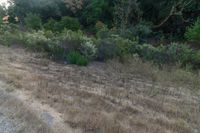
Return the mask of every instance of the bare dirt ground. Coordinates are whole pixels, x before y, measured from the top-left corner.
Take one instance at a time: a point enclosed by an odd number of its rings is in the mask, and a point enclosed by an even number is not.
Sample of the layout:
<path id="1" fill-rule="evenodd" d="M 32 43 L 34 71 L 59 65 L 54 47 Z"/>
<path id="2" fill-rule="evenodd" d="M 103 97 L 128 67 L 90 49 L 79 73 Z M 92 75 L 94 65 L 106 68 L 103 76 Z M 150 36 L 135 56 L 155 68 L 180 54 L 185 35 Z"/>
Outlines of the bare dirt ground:
<path id="1" fill-rule="evenodd" d="M 0 92 L 0 131 L 14 132 L 61 133 L 200 133 L 200 104 L 197 95 L 185 86 L 174 86 L 169 82 L 163 82 L 163 86 L 155 79 L 151 69 L 145 70 L 149 67 L 138 63 L 133 66 L 134 71 L 120 64 L 111 62 L 107 63 L 93 63 L 87 67 L 80 67 L 72 65 L 65 65 L 59 64 L 44 58 L 39 54 L 28 52 L 20 48 L 9 47 L 0 46 L 0 76 L 1 81 L 0 88 L 2 88 Z M 1 126 L 2 124 L 10 126 L 11 131 L 7 131 L 6 126 Z M 4 102 L 6 98 L 10 102 Z"/>

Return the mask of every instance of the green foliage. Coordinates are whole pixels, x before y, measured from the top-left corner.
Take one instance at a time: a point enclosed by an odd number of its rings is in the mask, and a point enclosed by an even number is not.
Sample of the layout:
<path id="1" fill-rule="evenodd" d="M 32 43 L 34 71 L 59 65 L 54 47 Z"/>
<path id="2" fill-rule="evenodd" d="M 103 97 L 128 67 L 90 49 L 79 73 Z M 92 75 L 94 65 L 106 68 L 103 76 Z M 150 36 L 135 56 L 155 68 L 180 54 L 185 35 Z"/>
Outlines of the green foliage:
<path id="1" fill-rule="evenodd" d="M 57 21 L 51 18 L 52 19 L 49 19 L 47 23 L 44 24 L 44 28 L 47 30 L 55 32 L 57 31 L 56 25 Z"/>
<path id="2" fill-rule="evenodd" d="M 25 0 L 8 0 L 11 1 L 13 4 L 13 6 L 10 6 L 8 10 L 8 15 L 12 16 L 13 17 L 17 16 L 23 21 L 26 16 L 30 13 L 35 14 L 39 14 L 42 19 L 44 22 L 51 18 L 56 19 L 60 18 L 63 16 L 65 16 L 72 15 L 71 11 L 69 11 L 65 4 L 63 0 L 33 0 L 29 1 Z"/>
<path id="3" fill-rule="evenodd" d="M 60 24 L 63 29 L 65 28 L 69 30 L 76 31 L 80 29 L 80 24 L 78 20 L 78 19 L 67 16 L 65 17 L 63 17 L 60 22 L 59 24 Z"/>
<path id="4" fill-rule="evenodd" d="M 60 43 L 61 47 L 62 47 L 66 50 L 65 51 L 69 52 L 70 51 L 76 51 L 80 50 L 81 45 L 84 41 L 84 36 L 83 32 L 79 31 L 75 32 L 70 30 L 64 30 L 57 38 L 57 39 Z"/>
<path id="5" fill-rule="evenodd" d="M 14 33 L 19 31 L 19 26 L 11 23 L 7 24 L 4 24 L 0 25 L 0 34 L 3 34 L 5 32 L 9 32 Z"/>
<path id="6" fill-rule="evenodd" d="M 6 13 L 5 6 L 1 5 L 0 6 L 0 17 L 2 17 L 6 15 Z"/>
<path id="7" fill-rule="evenodd" d="M 138 43 L 139 42 L 132 41 L 128 39 L 125 39 L 117 35 L 112 35 L 107 38 L 100 39 L 98 42 L 98 59 L 102 61 L 103 61 L 117 57 L 122 57 L 126 55 L 131 54 L 133 46 L 134 48 Z"/>
<path id="8" fill-rule="evenodd" d="M 29 33 L 24 34 L 23 39 L 23 41 L 22 41 L 25 46 L 33 50 L 38 51 L 46 52 L 46 51 L 48 48 L 48 46 L 51 42 L 51 40 L 45 36 L 45 32 L 43 31 L 39 31 L 35 32 Z"/>
<path id="9" fill-rule="evenodd" d="M 109 37 L 111 34 L 108 28 L 106 27 L 105 27 L 101 29 L 97 32 L 97 35 L 96 33 L 97 38 L 103 39 Z"/>
<path id="10" fill-rule="evenodd" d="M 83 37 L 83 42 L 81 44 L 80 51 L 87 59 L 92 60 L 96 58 L 97 50 L 97 49 L 94 43 L 94 39 L 93 41 L 92 39 L 87 37 Z"/>
<path id="11" fill-rule="evenodd" d="M 65 17 L 64 17 L 59 21 L 57 21 L 53 19 L 48 20 L 48 22 L 44 24 L 44 28 L 47 30 L 50 30 L 54 32 L 61 32 L 65 29 L 74 31 L 78 31 L 80 28 L 81 27 L 79 22 L 78 19 L 67 16 Z"/>
<path id="12" fill-rule="evenodd" d="M 15 44 L 19 42 L 20 41 L 20 37 L 22 33 L 20 32 L 19 31 L 19 27 L 17 25 L 13 24 L 4 24 L 0 25 L 0 42 L 5 45 L 10 45 L 15 43 Z"/>
<path id="13" fill-rule="evenodd" d="M 183 63 L 187 62 L 190 58 L 191 53 L 192 55 L 192 50 L 188 45 L 182 44 L 172 43 L 171 45 L 167 46 L 166 51 L 166 55 L 167 53 L 169 60 L 168 58 L 168 62 L 173 62 L 171 63 L 178 62 Z"/>
<path id="14" fill-rule="evenodd" d="M 198 19 L 192 26 L 188 28 L 185 34 L 186 39 L 192 41 L 200 41 L 200 18 L 198 18 Z"/>
<path id="15" fill-rule="evenodd" d="M 199 50 L 195 52 L 192 53 L 194 54 L 191 54 L 191 56 L 190 61 L 189 59 L 187 63 L 189 63 L 194 67 L 192 68 L 199 69 L 200 67 L 200 50 Z"/>
<path id="16" fill-rule="evenodd" d="M 3 23 L 2 18 L 6 15 L 6 11 L 4 6 L 0 5 L 0 19 L 1 17 L 0 22 L 0 27 Z"/>
<path id="17" fill-rule="evenodd" d="M 151 45 L 147 44 L 141 45 L 137 47 L 136 53 L 142 58 L 146 60 L 149 60 L 154 62 L 158 64 L 170 64 L 181 63 L 182 65 L 186 65 L 191 58 L 192 50 L 189 46 L 182 44 L 173 43 L 167 46 L 163 46 L 155 47 Z"/>
<path id="18" fill-rule="evenodd" d="M 81 13 L 80 14 L 80 18 L 82 23 L 86 26 L 93 26 L 95 25 L 97 21 L 101 21 L 105 23 L 107 25 L 111 25 L 112 20 L 113 8 L 112 6 L 113 2 L 112 0 L 94 0 L 90 1 L 87 1 L 84 6 Z"/>
<path id="19" fill-rule="evenodd" d="M 59 42 L 62 48 L 64 48 L 66 52 L 73 51 L 78 51 L 83 54 L 83 55 L 89 59 L 94 59 L 96 55 L 96 51 L 95 40 L 91 38 L 86 37 L 83 33 L 83 32 L 80 31 L 76 32 L 68 30 L 66 30 L 62 32 L 57 38 L 58 41 L 59 39 Z"/>
<path id="20" fill-rule="evenodd" d="M 123 32 L 127 27 L 132 26 L 136 24 L 140 21 L 141 11 L 139 7 L 139 5 L 138 0 L 116 0 L 116 1 L 114 5 L 114 15 L 115 25 L 121 29 Z"/>
<path id="21" fill-rule="evenodd" d="M 42 21 L 40 17 L 39 16 L 39 15 L 34 14 L 30 13 L 29 15 L 28 13 L 25 19 L 25 21 L 26 27 L 31 29 L 38 30 L 42 28 Z"/>
<path id="22" fill-rule="evenodd" d="M 141 42 L 145 42 L 143 41 L 145 40 L 151 35 L 152 31 L 152 30 L 149 24 L 144 23 L 140 23 L 135 26 L 131 28 L 129 28 L 130 34 L 133 36 L 138 37 Z"/>
<path id="23" fill-rule="evenodd" d="M 12 45 L 10 44 L 16 43 L 17 39 L 18 39 L 17 36 L 12 33 L 11 33 L 7 31 L 5 32 L 4 33 L 4 34 L 0 36 L 0 40 L 1 44 L 8 45 Z"/>
<path id="24" fill-rule="evenodd" d="M 81 55 L 79 52 L 75 51 L 70 51 L 67 55 L 66 59 L 67 57 L 67 61 L 69 61 L 69 63 L 74 64 L 81 66 L 85 66 L 88 65 L 89 62 L 87 58 Z"/>

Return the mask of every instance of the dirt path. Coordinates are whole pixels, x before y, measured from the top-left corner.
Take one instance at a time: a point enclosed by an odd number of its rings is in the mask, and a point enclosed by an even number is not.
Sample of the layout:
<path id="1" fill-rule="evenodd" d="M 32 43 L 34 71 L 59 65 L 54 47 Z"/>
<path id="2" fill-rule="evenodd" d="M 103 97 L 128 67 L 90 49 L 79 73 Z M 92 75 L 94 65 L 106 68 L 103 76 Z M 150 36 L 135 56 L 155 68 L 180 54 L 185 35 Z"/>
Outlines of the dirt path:
<path id="1" fill-rule="evenodd" d="M 0 81 L 0 132 L 2 133 L 6 132 L 11 133 L 17 133 L 15 132 L 23 133 L 21 132 L 28 133 L 26 132 L 33 133 L 40 133 L 38 132 L 45 133 L 51 133 L 55 132 L 62 133 L 78 133 L 78 130 L 74 130 L 66 124 L 65 125 L 62 116 L 63 115 L 59 113 L 52 108 L 45 104 L 44 104 L 37 100 L 32 97 L 29 92 L 22 91 L 18 90 L 14 90 L 10 92 L 10 86 Z"/>
<path id="2" fill-rule="evenodd" d="M 119 64 L 92 63 L 89 67 L 79 67 L 71 65 L 66 65 L 58 64 L 42 57 L 41 55 L 28 52 L 20 48 L 8 48 L 0 45 L 0 78 L 2 83 L 0 85 L 0 104 L 0 124 L 2 119 L 2 125 L 8 125 L 13 132 L 20 126 L 20 132 L 37 132 L 46 133 L 50 132 L 57 133 L 196 133 L 200 132 L 200 120 L 199 103 L 198 98 L 187 89 L 170 87 L 162 87 L 148 79 L 148 75 L 142 74 L 141 65 L 137 74 L 128 70 L 118 69 Z M 13 117 L 8 116 L 3 109 L 10 110 Z M 0 126 L 0 130 L 6 131 L 5 126 Z M 12 102 L 3 102 L 5 95 L 7 100 Z M 18 111 L 14 108 L 17 104 Z M 136 68 L 140 64 L 136 64 Z M 15 118 L 15 120 L 10 119 Z"/>
<path id="3" fill-rule="evenodd" d="M 46 125 L 40 120 L 38 118 L 35 113 L 33 113 L 31 108 L 27 108 L 26 104 L 25 106 L 25 101 L 22 101 L 17 94 L 13 92 L 11 93 L 6 90 L 9 90 L 9 87 L 4 84 L 4 83 L 0 81 L 0 132 L 3 133 L 28 133 L 26 132 L 33 133 L 40 133 L 45 132 L 50 133 L 51 131 L 52 130 L 48 129 Z"/>

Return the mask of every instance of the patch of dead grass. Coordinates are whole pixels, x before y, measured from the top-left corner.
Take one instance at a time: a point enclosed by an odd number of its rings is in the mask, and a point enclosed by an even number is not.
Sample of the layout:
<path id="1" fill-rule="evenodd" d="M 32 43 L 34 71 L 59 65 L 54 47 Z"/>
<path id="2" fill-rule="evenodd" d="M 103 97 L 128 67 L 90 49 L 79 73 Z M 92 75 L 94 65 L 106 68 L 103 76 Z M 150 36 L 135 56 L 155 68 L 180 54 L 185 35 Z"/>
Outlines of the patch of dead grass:
<path id="1" fill-rule="evenodd" d="M 33 96 L 54 108 L 59 112 L 64 115 L 65 122 L 69 124 L 74 128 L 81 128 L 84 132 L 99 133 L 128 133 L 132 132 L 139 133 L 153 133 L 157 132 L 162 133 L 167 133 L 171 132 L 178 133 L 192 133 L 194 129 L 200 131 L 199 127 L 200 123 L 199 100 L 197 96 L 200 83 L 200 77 L 198 73 L 194 73 L 180 69 L 176 67 L 163 67 L 162 71 L 151 63 L 142 61 L 138 59 L 129 59 L 128 62 L 121 63 L 115 60 L 110 61 L 105 64 L 103 63 L 92 63 L 90 66 L 82 68 L 68 65 L 68 66 L 61 65 L 41 58 L 34 58 L 26 53 L 26 56 L 19 52 L 10 49 L 5 53 L 0 49 L 0 53 L 6 55 L 0 62 L 7 65 L 0 66 L 0 74 L 4 79 L 17 88 L 23 88 L 31 92 Z M 11 64 L 9 61 L 9 56 L 13 56 L 13 52 L 15 55 L 15 59 Z M 12 65 L 16 63 L 17 65 Z"/>

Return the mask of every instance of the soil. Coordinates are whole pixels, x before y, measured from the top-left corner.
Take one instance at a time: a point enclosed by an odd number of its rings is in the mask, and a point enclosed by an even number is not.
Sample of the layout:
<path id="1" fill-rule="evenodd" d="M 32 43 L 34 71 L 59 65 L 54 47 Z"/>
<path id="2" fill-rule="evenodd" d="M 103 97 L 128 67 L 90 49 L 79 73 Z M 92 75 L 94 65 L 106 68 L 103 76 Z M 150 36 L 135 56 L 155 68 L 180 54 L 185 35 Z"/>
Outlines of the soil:
<path id="1" fill-rule="evenodd" d="M 0 132 L 6 132 L 13 133 L 17 132 L 24 133 L 97 133 L 196 133 L 200 132 L 200 126 L 199 98 L 187 88 L 181 87 L 174 87 L 169 85 L 164 87 L 153 81 L 149 76 L 152 72 L 144 73 L 144 68 L 137 63 L 133 67 L 138 73 L 132 72 L 127 69 L 121 69 L 122 65 L 115 63 L 105 63 L 95 62 L 86 67 L 80 67 L 72 65 L 59 64 L 47 59 L 41 54 L 28 52 L 24 49 L 19 47 L 10 47 L 0 46 Z"/>

